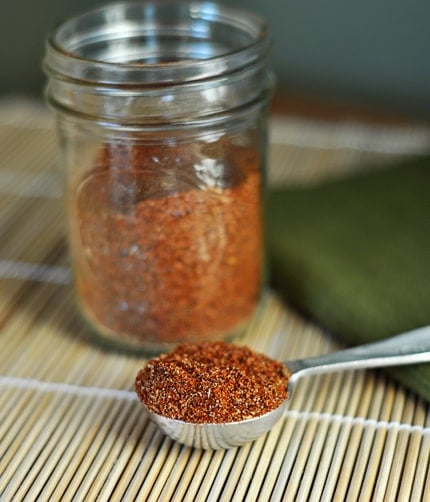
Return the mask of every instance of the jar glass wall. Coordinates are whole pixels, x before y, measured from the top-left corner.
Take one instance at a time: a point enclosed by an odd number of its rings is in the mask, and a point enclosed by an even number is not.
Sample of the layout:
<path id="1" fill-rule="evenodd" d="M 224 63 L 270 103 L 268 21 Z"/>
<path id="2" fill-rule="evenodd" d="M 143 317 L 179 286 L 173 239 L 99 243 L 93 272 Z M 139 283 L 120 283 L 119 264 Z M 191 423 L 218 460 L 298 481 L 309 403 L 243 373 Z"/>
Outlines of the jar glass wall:
<path id="1" fill-rule="evenodd" d="M 265 24 L 253 15 L 208 3 L 156 2 L 115 4 L 98 9 L 66 22 L 48 40 L 45 67 L 49 76 L 47 98 L 57 112 L 63 166 L 66 174 L 66 202 L 69 220 L 69 238 L 77 302 L 81 313 L 99 337 L 120 347 L 140 351 L 159 351 L 180 342 L 210 340 L 236 335 L 246 327 L 259 302 L 263 270 L 262 196 L 266 147 L 266 111 L 273 80 L 266 66 L 269 41 Z"/>

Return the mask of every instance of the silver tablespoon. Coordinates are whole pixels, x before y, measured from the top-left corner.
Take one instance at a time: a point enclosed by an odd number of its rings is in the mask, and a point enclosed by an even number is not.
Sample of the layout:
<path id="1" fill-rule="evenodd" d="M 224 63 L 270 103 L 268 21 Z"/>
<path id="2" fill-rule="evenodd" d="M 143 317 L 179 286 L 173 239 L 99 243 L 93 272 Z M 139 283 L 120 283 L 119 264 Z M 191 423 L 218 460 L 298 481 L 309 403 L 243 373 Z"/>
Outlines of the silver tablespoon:
<path id="1" fill-rule="evenodd" d="M 289 398 L 297 381 L 303 376 L 348 370 L 405 365 L 426 362 L 430 362 L 430 326 L 428 326 L 376 342 L 316 357 L 288 361 L 284 363 L 290 371 L 288 390 Z M 173 439 L 185 445 L 203 449 L 225 449 L 242 445 L 254 440 L 271 429 L 283 415 L 288 401 L 288 398 L 282 405 L 268 413 L 255 418 L 237 422 L 221 423 L 190 423 L 161 416 L 147 409 L 148 414 L 164 433 Z"/>

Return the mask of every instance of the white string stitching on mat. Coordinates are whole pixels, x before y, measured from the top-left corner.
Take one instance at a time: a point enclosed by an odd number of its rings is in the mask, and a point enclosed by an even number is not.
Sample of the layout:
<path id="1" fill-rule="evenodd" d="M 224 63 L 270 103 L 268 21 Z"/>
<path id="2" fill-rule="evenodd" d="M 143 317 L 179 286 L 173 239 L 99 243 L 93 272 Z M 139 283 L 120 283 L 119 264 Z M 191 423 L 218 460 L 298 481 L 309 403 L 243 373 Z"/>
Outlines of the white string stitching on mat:
<path id="1" fill-rule="evenodd" d="M 47 393 L 62 393 L 71 395 L 82 396 L 106 398 L 111 398 L 123 400 L 134 400 L 138 398 L 135 393 L 131 391 L 110 388 L 94 387 L 88 387 L 60 382 L 41 381 L 36 379 L 16 377 L 0 375 L 0 386 L 7 388 L 12 388 L 29 390 L 29 389 Z"/>
<path id="2" fill-rule="evenodd" d="M 0 193 L 7 195 L 14 195 L 22 197 L 47 198 L 57 199 L 62 197 L 63 193 L 63 186 L 61 176 L 51 171 L 39 173 L 24 172 L 2 167 L 0 170 Z"/>
<path id="3" fill-rule="evenodd" d="M 335 414 L 315 412 L 310 412 L 295 410 L 287 410 L 285 416 L 298 419 L 309 419 L 326 420 L 347 425 L 360 425 L 364 427 L 370 427 L 378 429 L 397 429 L 400 431 L 406 431 L 411 433 L 415 432 L 419 432 L 425 435 L 430 435 L 430 427 L 426 427 L 418 425 L 413 425 L 399 422 L 378 420 L 364 417 L 357 417 Z"/>
<path id="4" fill-rule="evenodd" d="M 285 119 L 276 117 L 271 119 L 269 133 L 270 143 L 325 149 L 347 149 L 371 152 L 393 154 L 420 154 L 430 152 L 430 129 L 422 127 L 380 126 L 375 126 L 359 123 L 341 121 L 337 122 L 330 122 L 291 118 Z"/>
<path id="5" fill-rule="evenodd" d="M 70 270 L 66 267 L 51 265 L 39 264 L 35 264 L 27 262 L 0 259 L 0 279 L 16 279 L 50 283 L 59 284 L 69 284 L 71 281 L 71 275 Z"/>
<path id="6" fill-rule="evenodd" d="M 8 376 L 0 376 L 0 387 L 31 390 L 47 393 L 61 393 L 85 397 L 91 397 L 132 401 L 138 400 L 136 394 L 132 391 L 110 388 L 92 387 L 88 387 L 65 383 L 57 382 L 45 382 L 34 379 Z M 287 410 L 284 417 L 306 420 L 312 419 L 329 421 L 352 426 L 358 425 L 382 430 L 394 429 L 411 433 L 417 432 L 423 435 L 430 435 L 430 427 L 426 427 L 419 425 L 413 425 L 399 422 L 385 421 L 381 421 L 374 419 L 361 417 L 345 416 L 337 414 L 324 413 L 293 410 Z"/>

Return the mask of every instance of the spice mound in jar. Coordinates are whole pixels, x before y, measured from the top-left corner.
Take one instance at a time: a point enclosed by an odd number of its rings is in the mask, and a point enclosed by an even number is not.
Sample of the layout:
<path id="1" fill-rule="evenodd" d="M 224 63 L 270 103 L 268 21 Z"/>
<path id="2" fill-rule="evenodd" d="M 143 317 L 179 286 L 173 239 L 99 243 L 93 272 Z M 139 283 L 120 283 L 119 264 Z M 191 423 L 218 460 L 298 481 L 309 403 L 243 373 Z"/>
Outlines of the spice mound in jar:
<path id="1" fill-rule="evenodd" d="M 238 145 L 230 138 L 221 140 L 211 146 L 205 143 L 150 146 L 146 145 L 106 145 L 89 171 L 77 177 L 75 195 L 70 198 L 70 210 L 74 217 L 70 233 L 77 298 L 83 316 L 104 338 L 115 340 L 133 348 L 159 349 L 177 343 L 219 339 L 240 333 L 253 314 L 260 298 L 262 251 L 260 158 L 257 150 L 248 145 Z"/>
<path id="2" fill-rule="evenodd" d="M 152 359 L 138 372 L 135 382 L 135 389 L 139 398 L 150 411 L 162 416 L 191 423 L 224 423 L 240 421 L 260 416 L 278 408 L 288 397 L 287 387 L 289 375 L 288 370 L 283 364 L 243 346 L 218 341 L 193 344 L 181 344 L 171 352 Z"/>

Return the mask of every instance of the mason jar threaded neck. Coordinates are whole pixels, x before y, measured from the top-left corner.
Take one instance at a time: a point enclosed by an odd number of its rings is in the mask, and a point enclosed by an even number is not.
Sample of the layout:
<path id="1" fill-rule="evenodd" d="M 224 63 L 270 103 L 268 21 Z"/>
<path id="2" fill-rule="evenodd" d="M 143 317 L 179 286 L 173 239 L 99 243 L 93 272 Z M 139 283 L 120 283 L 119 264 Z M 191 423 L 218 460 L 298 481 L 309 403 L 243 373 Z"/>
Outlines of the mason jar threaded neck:
<path id="1" fill-rule="evenodd" d="M 248 12 L 208 2 L 191 2 L 176 0 L 116 3 L 98 8 L 64 22 L 47 40 L 44 67 L 49 79 L 46 92 L 48 100 L 54 108 L 90 119 L 126 123 L 190 122 L 199 117 L 207 117 L 228 112 L 266 99 L 272 88 L 272 77 L 267 68 L 267 57 L 271 43 L 267 26 L 263 20 Z"/>

